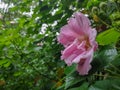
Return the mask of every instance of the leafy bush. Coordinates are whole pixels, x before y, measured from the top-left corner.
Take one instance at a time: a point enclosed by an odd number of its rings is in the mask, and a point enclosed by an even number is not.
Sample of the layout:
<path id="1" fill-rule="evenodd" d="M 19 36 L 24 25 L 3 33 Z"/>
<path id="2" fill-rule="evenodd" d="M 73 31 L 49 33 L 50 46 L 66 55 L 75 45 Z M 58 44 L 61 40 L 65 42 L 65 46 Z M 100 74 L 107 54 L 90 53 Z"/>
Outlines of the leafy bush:
<path id="1" fill-rule="evenodd" d="M 120 56 L 120 4 L 119 0 L 60 0 L 32 0 L 34 1 L 26 0 L 19 1 L 17 0 L 4 0 L 4 4 L 8 4 L 6 8 L 0 8 L 0 89 L 3 90 L 119 90 L 120 88 L 120 60 L 119 62 Z M 80 76 L 76 70 L 76 63 L 71 66 L 67 66 L 60 58 L 61 54 L 61 50 L 64 48 L 58 43 L 56 38 L 59 33 L 60 28 L 66 24 L 68 19 L 72 16 L 72 14 L 77 11 L 80 11 L 85 14 L 87 14 L 92 23 L 92 27 L 96 28 L 98 34 L 96 39 L 99 45 L 99 49 L 95 52 L 93 62 L 91 63 L 92 67 L 88 75 L 84 76 Z"/>

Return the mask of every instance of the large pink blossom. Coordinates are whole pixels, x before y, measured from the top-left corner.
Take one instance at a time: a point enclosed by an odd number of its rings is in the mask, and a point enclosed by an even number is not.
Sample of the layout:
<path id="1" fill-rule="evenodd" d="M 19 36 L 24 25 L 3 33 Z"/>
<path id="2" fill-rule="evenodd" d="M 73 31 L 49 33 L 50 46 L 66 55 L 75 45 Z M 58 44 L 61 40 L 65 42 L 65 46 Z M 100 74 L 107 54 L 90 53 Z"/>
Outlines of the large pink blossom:
<path id="1" fill-rule="evenodd" d="M 80 75 L 87 75 L 89 70 L 91 69 L 91 65 L 90 64 L 93 58 L 93 54 L 97 47 L 97 44 L 95 40 L 96 36 L 96 30 L 91 28 L 89 19 L 81 13 L 79 12 L 78 12 L 74 14 L 73 17 L 70 18 L 67 25 L 63 26 L 60 31 L 60 33 L 58 37 L 58 40 L 65 48 L 62 52 L 61 60 L 62 58 L 66 63 L 66 64 L 70 66 L 71 65 L 74 63 L 78 64 L 77 65 L 77 71 L 78 71 Z"/>

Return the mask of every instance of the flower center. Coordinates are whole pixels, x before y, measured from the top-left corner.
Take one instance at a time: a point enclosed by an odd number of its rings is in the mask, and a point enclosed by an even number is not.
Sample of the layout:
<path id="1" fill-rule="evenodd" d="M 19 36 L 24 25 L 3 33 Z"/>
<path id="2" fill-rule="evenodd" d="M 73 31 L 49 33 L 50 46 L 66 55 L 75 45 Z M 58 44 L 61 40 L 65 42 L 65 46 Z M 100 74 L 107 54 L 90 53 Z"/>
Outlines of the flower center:
<path id="1" fill-rule="evenodd" d="M 80 43 L 83 41 L 85 41 L 86 42 L 85 47 L 86 51 L 87 50 L 91 47 L 89 40 L 90 39 L 86 36 L 81 36 L 77 39 L 81 42 Z"/>

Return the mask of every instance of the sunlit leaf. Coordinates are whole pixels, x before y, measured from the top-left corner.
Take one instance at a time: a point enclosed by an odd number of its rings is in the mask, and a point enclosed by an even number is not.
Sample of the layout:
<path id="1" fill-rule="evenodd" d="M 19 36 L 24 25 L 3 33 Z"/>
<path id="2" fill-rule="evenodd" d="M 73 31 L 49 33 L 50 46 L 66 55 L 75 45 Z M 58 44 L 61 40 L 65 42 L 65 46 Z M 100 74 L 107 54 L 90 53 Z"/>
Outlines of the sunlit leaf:
<path id="1" fill-rule="evenodd" d="M 105 45 L 112 44 L 117 42 L 119 37 L 120 37 L 120 33 L 119 32 L 114 30 L 115 29 L 111 29 L 106 31 L 105 31 L 99 34 L 96 39 L 100 46 L 101 45 Z"/>

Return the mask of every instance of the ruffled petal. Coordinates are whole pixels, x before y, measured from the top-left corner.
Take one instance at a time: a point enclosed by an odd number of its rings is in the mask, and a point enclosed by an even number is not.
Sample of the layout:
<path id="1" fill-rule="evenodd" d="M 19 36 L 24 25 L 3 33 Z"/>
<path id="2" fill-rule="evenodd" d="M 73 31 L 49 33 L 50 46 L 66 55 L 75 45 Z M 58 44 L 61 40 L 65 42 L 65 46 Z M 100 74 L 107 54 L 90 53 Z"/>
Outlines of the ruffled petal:
<path id="1" fill-rule="evenodd" d="M 68 66 L 72 65 L 73 62 L 72 62 L 75 57 L 77 57 L 77 55 L 75 54 L 70 55 L 67 59 L 64 60 L 65 62 Z"/>
<path id="2" fill-rule="evenodd" d="M 91 41 L 95 41 L 95 38 L 97 34 L 97 31 L 95 29 L 91 29 L 89 30 L 90 32 L 88 34 L 90 42 Z"/>
<path id="3" fill-rule="evenodd" d="M 76 20 L 79 25 L 81 31 L 85 33 L 87 32 L 89 28 L 91 23 L 90 22 L 88 18 L 83 14 L 79 12 L 78 12 L 74 14 Z"/>
<path id="4" fill-rule="evenodd" d="M 78 48 L 79 43 L 77 39 L 72 43 L 72 44 L 65 48 L 65 49 L 62 53 L 62 57 L 60 58 L 65 59 L 66 59 L 73 54 L 74 54 L 78 55 L 82 53 L 84 51 L 82 49 Z"/>
<path id="5" fill-rule="evenodd" d="M 85 52 L 85 47 L 84 49 L 85 45 L 85 44 L 84 40 L 83 42 L 79 44 L 78 40 L 75 40 L 74 43 L 73 43 L 69 46 L 63 51 L 62 50 L 62 54 L 61 59 L 64 59 L 67 64 L 70 65 L 72 64 L 74 59 L 80 55 Z"/>
<path id="6" fill-rule="evenodd" d="M 94 52 L 98 47 L 98 45 L 96 41 L 95 40 L 97 33 L 98 32 L 94 29 L 91 29 L 89 35 L 89 39 L 90 45 L 94 48 Z"/>
<path id="7" fill-rule="evenodd" d="M 79 65 L 78 63 L 77 70 L 78 71 L 80 75 L 87 75 L 89 70 L 91 69 L 91 66 L 89 62 L 87 61 L 90 59 L 85 59 L 85 62 L 82 66 L 81 63 Z"/>
<path id="8" fill-rule="evenodd" d="M 91 65 L 90 64 L 92 60 L 93 56 L 93 49 L 91 49 L 87 55 L 83 55 L 83 58 L 81 58 L 79 64 L 78 62 L 77 71 L 78 71 L 80 75 L 87 75 L 89 70 L 91 69 Z"/>
<path id="9" fill-rule="evenodd" d="M 84 33 L 78 22 L 76 18 L 70 18 L 68 22 L 68 24 L 72 31 L 76 33 L 76 35 L 77 33 L 79 38 L 80 35 L 84 35 Z"/>
<path id="10" fill-rule="evenodd" d="M 69 27 L 69 25 L 66 25 L 62 27 L 60 31 L 60 35 L 58 37 L 58 41 L 66 47 L 67 46 L 71 44 L 74 40 L 76 38 L 79 36 L 78 34 L 74 32 L 75 31 L 71 29 L 73 28 Z"/>

